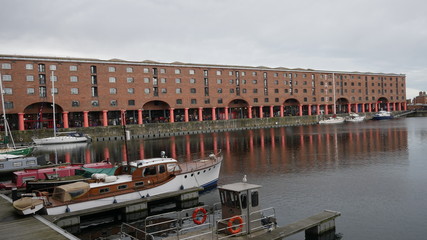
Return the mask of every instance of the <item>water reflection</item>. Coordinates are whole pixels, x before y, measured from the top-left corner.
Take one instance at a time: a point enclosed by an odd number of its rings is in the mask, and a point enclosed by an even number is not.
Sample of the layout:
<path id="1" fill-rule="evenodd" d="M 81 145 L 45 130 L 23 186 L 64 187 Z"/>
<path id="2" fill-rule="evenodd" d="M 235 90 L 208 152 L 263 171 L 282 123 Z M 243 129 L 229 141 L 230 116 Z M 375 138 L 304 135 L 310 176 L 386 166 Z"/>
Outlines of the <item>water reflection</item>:
<path id="1" fill-rule="evenodd" d="M 124 141 L 116 141 L 73 144 L 38 147 L 35 154 L 43 154 L 52 162 L 90 163 L 108 160 L 114 163 L 119 163 L 123 161 L 141 159 L 159 156 L 161 151 L 166 151 L 167 155 L 182 161 L 190 161 L 192 154 L 197 153 L 203 154 L 207 151 L 222 149 L 225 155 L 224 173 L 240 172 L 243 167 L 247 174 L 263 172 L 268 167 L 269 171 L 282 172 L 309 171 L 313 169 L 325 169 L 348 165 L 357 161 L 361 164 L 365 164 L 377 157 L 388 158 L 396 158 L 403 154 L 407 154 L 408 142 L 407 129 L 399 125 L 399 121 L 389 122 L 395 125 L 385 126 L 376 122 L 370 122 L 366 124 L 316 125 L 281 128 L 264 129 L 181 136 L 176 136 L 168 138 L 149 140 L 132 140 L 127 142 L 127 149 Z"/>

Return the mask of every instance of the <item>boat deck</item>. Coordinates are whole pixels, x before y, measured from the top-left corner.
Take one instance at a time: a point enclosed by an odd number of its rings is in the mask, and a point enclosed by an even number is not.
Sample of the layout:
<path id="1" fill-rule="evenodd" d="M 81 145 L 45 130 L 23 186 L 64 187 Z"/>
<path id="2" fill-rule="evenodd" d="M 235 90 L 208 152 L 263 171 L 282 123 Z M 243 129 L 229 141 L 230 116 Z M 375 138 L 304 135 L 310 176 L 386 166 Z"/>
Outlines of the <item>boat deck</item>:
<path id="1" fill-rule="evenodd" d="M 2 194 L 0 194 L 0 235 L 2 239 L 20 239 L 24 240 L 37 239 L 50 239 L 54 240 L 69 239 L 78 239 L 78 238 L 69 233 L 55 225 L 51 223 L 42 217 L 38 215 L 28 216 L 21 216 L 16 213 L 11 203 L 9 198 Z"/>

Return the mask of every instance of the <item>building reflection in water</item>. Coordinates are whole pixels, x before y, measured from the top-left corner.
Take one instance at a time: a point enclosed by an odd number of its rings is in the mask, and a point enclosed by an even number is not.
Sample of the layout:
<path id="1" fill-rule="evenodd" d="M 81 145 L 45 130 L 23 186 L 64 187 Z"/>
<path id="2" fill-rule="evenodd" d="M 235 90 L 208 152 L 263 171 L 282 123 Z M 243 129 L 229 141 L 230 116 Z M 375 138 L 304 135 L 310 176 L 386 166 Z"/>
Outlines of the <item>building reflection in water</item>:
<path id="1" fill-rule="evenodd" d="M 41 147 L 35 154 L 45 154 L 51 162 L 57 161 L 62 162 L 85 163 L 109 160 L 114 163 L 119 163 L 126 160 L 141 159 L 160 156 L 160 151 L 165 151 L 166 155 L 182 161 L 192 161 L 196 155 L 209 154 L 213 150 L 217 151 L 221 149 L 224 155 L 223 172 L 230 173 L 243 171 L 247 173 L 255 173 L 261 171 L 278 171 L 282 172 L 305 171 L 315 168 L 334 168 L 347 165 L 347 161 L 361 161 L 365 164 L 375 157 L 385 157 L 389 154 L 407 154 L 408 137 L 406 128 L 392 127 L 382 127 L 376 124 L 374 128 L 369 124 L 345 124 L 341 125 L 315 125 L 227 132 L 179 136 L 167 138 L 147 140 L 132 140 L 127 142 L 128 152 L 123 141 L 98 142 L 82 145 Z"/>

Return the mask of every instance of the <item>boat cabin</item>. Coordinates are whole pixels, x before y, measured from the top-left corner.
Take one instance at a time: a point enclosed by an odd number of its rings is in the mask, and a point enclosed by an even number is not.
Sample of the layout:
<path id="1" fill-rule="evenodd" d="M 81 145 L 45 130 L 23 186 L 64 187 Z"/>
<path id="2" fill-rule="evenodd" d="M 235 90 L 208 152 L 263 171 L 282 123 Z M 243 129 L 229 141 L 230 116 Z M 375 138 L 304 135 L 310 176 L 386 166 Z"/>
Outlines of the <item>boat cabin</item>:
<path id="1" fill-rule="evenodd" d="M 262 219 L 261 212 L 261 207 L 259 203 L 259 189 L 262 187 L 259 185 L 251 184 L 244 182 L 239 182 L 237 183 L 229 184 L 219 187 L 218 187 L 220 195 L 222 214 L 222 218 L 225 219 L 233 218 L 235 216 L 243 216 L 246 222 L 243 226 L 242 232 L 251 233 L 251 229 L 257 229 L 261 224 L 261 222 L 256 220 Z"/>

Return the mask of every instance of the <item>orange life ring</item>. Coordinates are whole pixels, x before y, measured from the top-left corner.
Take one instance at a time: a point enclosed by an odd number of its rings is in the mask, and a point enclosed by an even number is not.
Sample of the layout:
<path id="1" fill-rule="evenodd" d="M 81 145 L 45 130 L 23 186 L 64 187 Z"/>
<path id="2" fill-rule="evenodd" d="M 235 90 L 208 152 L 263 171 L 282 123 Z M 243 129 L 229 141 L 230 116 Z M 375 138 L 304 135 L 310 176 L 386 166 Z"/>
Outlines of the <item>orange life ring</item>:
<path id="1" fill-rule="evenodd" d="M 192 216 L 193 220 L 194 223 L 199 225 L 204 223 L 206 221 L 207 217 L 207 211 L 202 207 L 198 207 L 200 208 L 196 208 L 193 212 Z M 199 219 L 198 214 L 200 212 L 204 213 L 203 214 L 203 215 L 202 219 Z"/>
<path id="2" fill-rule="evenodd" d="M 242 217 L 238 216 L 234 216 L 228 221 L 227 230 L 228 230 L 230 234 L 236 234 L 242 231 L 243 225 L 243 221 Z M 233 228 L 233 226 L 235 226 L 234 222 L 237 221 L 238 221 L 238 226 L 237 228 Z"/>

